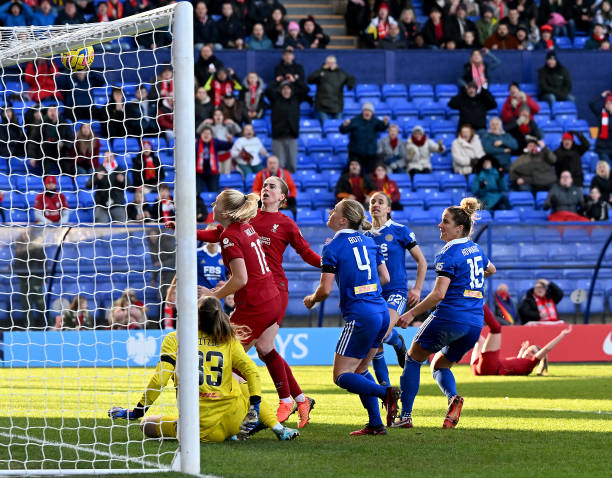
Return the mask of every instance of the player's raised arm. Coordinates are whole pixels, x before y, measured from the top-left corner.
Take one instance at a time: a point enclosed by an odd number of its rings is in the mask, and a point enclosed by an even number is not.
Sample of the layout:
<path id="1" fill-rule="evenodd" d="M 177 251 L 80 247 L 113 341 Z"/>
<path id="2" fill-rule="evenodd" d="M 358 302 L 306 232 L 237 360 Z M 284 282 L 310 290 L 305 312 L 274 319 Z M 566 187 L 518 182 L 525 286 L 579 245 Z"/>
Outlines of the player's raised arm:
<path id="1" fill-rule="evenodd" d="M 132 409 L 127 409 L 119 407 L 112 407 L 108 412 L 109 417 L 116 419 L 138 420 L 143 417 L 148 409 L 157 399 L 168 382 L 175 375 L 177 344 L 176 333 L 173 332 L 167 335 L 163 341 L 161 349 L 160 360 L 141 398 L 136 406 Z"/>
<path id="2" fill-rule="evenodd" d="M 330 295 L 332 290 L 335 274 L 330 272 L 325 272 L 325 266 L 324 271 L 321 275 L 320 283 L 314 293 L 304 298 L 304 304 L 306 308 L 311 309 L 315 304 L 324 300 Z"/>

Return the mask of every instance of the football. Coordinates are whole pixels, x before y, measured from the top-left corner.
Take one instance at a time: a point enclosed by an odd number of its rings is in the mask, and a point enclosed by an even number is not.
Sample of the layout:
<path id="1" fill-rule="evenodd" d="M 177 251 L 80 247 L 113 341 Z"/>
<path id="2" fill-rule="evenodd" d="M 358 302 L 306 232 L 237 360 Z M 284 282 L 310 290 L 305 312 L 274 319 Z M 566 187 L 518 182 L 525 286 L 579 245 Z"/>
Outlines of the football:
<path id="1" fill-rule="evenodd" d="M 61 59 L 62 63 L 65 67 L 76 71 L 88 69 L 94 60 L 94 50 L 92 46 L 88 46 L 68 51 L 61 55 Z"/>

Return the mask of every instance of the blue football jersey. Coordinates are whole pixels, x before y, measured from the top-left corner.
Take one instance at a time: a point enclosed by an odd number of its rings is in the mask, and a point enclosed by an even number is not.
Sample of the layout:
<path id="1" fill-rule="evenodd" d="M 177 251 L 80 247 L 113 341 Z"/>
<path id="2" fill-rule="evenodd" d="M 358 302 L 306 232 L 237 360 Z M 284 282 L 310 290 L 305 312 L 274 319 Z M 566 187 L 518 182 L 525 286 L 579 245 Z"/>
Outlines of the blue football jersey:
<path id="1" fill-rule="evenodd" d="M 485 279 L 484 271 L 489 266 L 489 260 L 480 246 L 466 238 L 449 241 L 435 258 L 435 270 L 438 276 L 442 275 L 450 278 L 450 283 L 444 299 L 437 305 L 434 315 L 447 320 L 479 326 L 483 326 L 483 303 Z"/>
<path id="2" fill-rule="evenodd" d="M 405 251 L 410 249 L 417 245 L 415 234 L 406 226 L 395 222 L 390 219 L 378 230 L 365 232 L 365 234 L 373 238 L 375 242 L 379 245 L 385 261 L 390 277 L 390 282 L 381 287 L 385 297 L 387 294 L 397 290 L 407 290 L 407 273 L 405 265 Z"/>
<path id="3" fill-rule="evenodd" d="M 351 320 L 355 317 L 362 317 L 367 316 L 373 312 L 385 311 L 387 307 L 381 294 L 382 290 L 379 279 L 377 268 L 384 260 L 380 247 L 375 243 L 373 239 L 351 229 L 346 229 L 337 232 L 332 240 L 324 246 L 321 257 L 322 271 L 333 273 L 340 292 L 340 307 L 345 320 Z"/>
<path id="4" fill-rule="evenodd" d="M 199 286 L 210 288 L 214 288 L 219 281 L 226 281 L 227 272 L 222 259 L 220 249 L 214 254 L 209 253 L 205 245 L 197 250 L 197 266 L 198 276 L 197 281 Z"/>

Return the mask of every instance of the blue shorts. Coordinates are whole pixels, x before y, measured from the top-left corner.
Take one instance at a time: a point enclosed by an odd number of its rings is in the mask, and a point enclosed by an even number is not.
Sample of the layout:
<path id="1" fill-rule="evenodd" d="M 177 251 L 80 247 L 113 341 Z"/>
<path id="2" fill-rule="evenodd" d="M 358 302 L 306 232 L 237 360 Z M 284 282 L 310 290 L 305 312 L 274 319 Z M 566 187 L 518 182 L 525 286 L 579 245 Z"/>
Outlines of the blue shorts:
<path id="1" fill-rule="evenodd" d="M 459 362 L 464 355 L 472 348 L 479 338 L 482 327 L 469 324 L 465 324 L 447 320 L 437 317 L 431 314 L 419 329 L 414 338 L 414 342 L 418 343 L 421 347 L 433 353 L 441 351 L 448 360 L 454 362 Z"/>
<path id="2" fill-rule="evenodd" d="M 388 310 L 384 308 L 384 311 L 373 313 L 366 317 L 356 318 L 347 321 L 341 334 L 336 347 L 336 353 L 343 356 L 362 359 L 365 358 L 371 349 L 380 347 L 385 336 L 389 325 L 390 320 Z"/>
<path id="3" fill-rule="evenodd" d="M 407 301 L 407 291 L 405 290 L 398 289 L 389 292 L 388 294 L 384 294 L 383 297 L 386 300 L 388 309 L 394 310 L 401 316 L 405 312 Z"/>

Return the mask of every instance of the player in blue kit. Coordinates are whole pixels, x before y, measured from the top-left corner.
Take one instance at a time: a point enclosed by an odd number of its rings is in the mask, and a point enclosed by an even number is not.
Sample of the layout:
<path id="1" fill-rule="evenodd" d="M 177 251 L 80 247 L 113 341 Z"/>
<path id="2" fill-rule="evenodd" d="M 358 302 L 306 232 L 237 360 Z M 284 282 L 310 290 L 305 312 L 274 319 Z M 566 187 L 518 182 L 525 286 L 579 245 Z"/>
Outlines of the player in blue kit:
<path id="1" fill-rule="evenodd" d="M 223 263 L 219 245 L 218 243 L 207 243 L 197 250 L 197 280 L 198 286 L 204 287 L 211 289 L 217 287 L 220 281 L 226 282 L 227 271 Z"/>
<path id="2" fill-rule="evenodd" d="M 369 421 L 363 429 L 350 433 L 354 436 L 363 435 L 386 435 L 386 429 L 381 420 L 378 399 L 382 399 L 387 412 L 387 425 L 391 424 L 397 412 L 398 388 L 378 385 L 368 370 L 369 363 L 381 344 L 389 326 L 389 315 L 386 303 L 381 294 L 382 285 L 390 281 L 382 253 L 374 240 L 359 232 L 359 227 L 366 231 L 372 227 L 365 217 L 365 209 L 358 201 L 345 199 L 338 203 L 330 213 L 327 226 L 335 232 L 334 238 L 324 246 L 321 258 L 322 270 L 320 284 L 314 293 L 304 298 L 304 304 L 308 309 L 328 297 L 335 279 L 341 294 L 340 307 L 346 323 L 336 347 L 333 372 L 334 382 L 340 387 L 359 396 L 368 413 Z"/>
<path id="3" fill-rule="evenodd" d="M 431 363 L 432 374 L 448 401 L 448 409 L 442 428 L 452 428 L 457 425 L 463 404 L 463 398 L 457 394 L 455 379 L 450 369 L 454 363 L 459 362 L 463 355 L 472 348 L 483 326 L 483 295 L 485 278 L 495 273 L 496 269 L 479 246 L 469 239 L 473 226 L 475 213 L 479 208 L 478 200 L 471 197 L 462 199 L 460 206 L 448 207 L 444 212 L 439 226 L 441 239 L 447 243 L 435 258 L 435 269 L 437 277 L 433 291 L 422 301 L 400 317 L 398 324 L 404 328 L 417 316 L 435 307 L 435 309 L 419 329 L 408 352 L 401 382 L 402 415 L 391 426 L 398 428 L 412 428 L 411 414 L 414 401 L 419 389 L 421 364 L 432 354 L 436 354 Z"/>
<path id="4" fill-rule="evenodd" d="M 382 296 L 387 301 L 390 317 L 390 323 L 388 332 L 383 342 L 392 345 L 397 355 L 399 365 L 403 368 L 405 363 L 406 347 L 402 336 L 394 328 L 400 315 L 404 313 L 406 305 L 415 306 L 420 300 L 421 292 L 427 269 L 427 262 L 417 243 L 415 235 L 408 227 L 393 221 L 390 217 L 391 209 L 391 200 L 384 192 L 377 192 L 372 195 L 369 208 L 373 224 L 373 229 L 365 234 L 371 236 L 380 247 L 390 276 L 390 281 L 382 287 Z M 374 357 L 372 362 L 376 378 L 381 385 L 390 385 L 389 374 L 385 360 L 382 345 Z M 417 276 L 412 288 L 408 290 L 408 280 L 405 263 L 406 251 L 409 251 L 412 258 L 417 264 Z"/>

